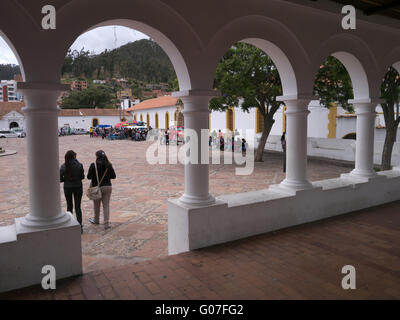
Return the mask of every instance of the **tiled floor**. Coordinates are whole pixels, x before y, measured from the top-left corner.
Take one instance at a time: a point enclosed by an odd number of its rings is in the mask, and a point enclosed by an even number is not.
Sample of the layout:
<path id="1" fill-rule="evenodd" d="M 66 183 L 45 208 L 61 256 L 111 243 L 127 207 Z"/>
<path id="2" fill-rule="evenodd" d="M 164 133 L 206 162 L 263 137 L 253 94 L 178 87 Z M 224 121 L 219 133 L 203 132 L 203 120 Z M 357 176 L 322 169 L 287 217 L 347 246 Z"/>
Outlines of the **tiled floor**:
<path id="1" fill-rule="evenodd" d="M 82 237 L 84 270 L 86 272 L 143 261 L 149 259 L 167 256 L 167 199 L 180 196 L 183 189 L 183 165 L 151 165 L 146 162 L 145 155 L 150 142 L 108 141 L 86 136 L 60 137 L 60 165 L 67 150 L 73 149 L 84 166 L 86 172 L 97 150 L 102 149 L 106 152 L 116 171 L 117 178 L 113 184 L 113 190 L 111 206 L 111 229 L 105 232 L 102 226 L 89 225 L 88 220 L 93 214 L 93 205 L 84 195 L 82 204 L 84 228 Z M 1 145 L 4 149 L 19 151 L 15 155 L 0 157 L 0 226 L 13 223 L 14 218 L 24 216 L 29 210 L 26 146 L 26 139 L 1 139 Z M 248 176 L 235 176 L 235 165 L 210 165 L 210 191 L 214 196 L 263 189 L 274 183 L 278 183 L 283 180 L 281 155 L 267 154 L 263 163 L 256 163 L 253 174 Z M 337 177 L 342 173 L 349 172 L 352 168 L 325 161 L 309 160 L 309 178 L 313 181 Z M 84 180 L 84 190 L 88 187 L 88 180 Z M 64 197 L 62 193 L 63 208 L 66 209 Z"/>
<path id="2" fill-rule="evenodd" d="M 400 202 L 394 203 L 309 224 L 182 254 L 91 272 L 78 277 L 57 281 L 57 290 L 45 291 L 37 286 L 0 295 L 0 299 L 238 299 L 242 300 L 249 299 L 400 299 Z M 345 290 L 340 286 L 344 276 L 341 272 L 343 265 L 353 265 L 356 271 L 356 290 Z"/>

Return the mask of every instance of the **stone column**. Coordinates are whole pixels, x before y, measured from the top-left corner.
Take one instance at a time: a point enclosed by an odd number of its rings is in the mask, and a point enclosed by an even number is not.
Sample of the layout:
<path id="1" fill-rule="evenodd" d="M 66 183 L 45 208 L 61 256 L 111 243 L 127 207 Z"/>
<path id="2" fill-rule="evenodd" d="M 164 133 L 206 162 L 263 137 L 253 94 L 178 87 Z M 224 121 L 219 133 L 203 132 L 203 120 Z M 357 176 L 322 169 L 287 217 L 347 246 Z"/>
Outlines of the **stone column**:
<path id="1" fill-rule="evenodd" d="M 286 176 L 285 180 L 281 182 L 280 187 L 293 190 L 300 190 L 313 188 L 311 184 L 307 179 L 307 118 L 309 113 L 308 106 L 311 100 L 310 98 L 306 99 L 286 99 L 282 96 L 282 101 L 284 101 L 287 108 L 285 113 L 287 121 L 286 144 Z"/>
<path id="2" fill-rule="evenodd" d="M 376 113 L 375 109 L 378 102 L 366 99 L 364 100 L 350 100 L 348 101 L 354 105 L 357 117 L 356 136 L 356 146 L 355 165 L 355 169 L 351 171 L 351 176 L 366 178 L 370 178 L 378 176 L 373 167 L 374 147 L 374 137 Z"/>
<path id="3" fill-rule="evenodd" d="M 58 123 L 58 117 L 59 109 L 56 102 L 61 92 L 69 89 L 69 85 L 64 85 L 52 83 L 28 83 L 18 83 L 18 90 L 22 92 L 27 105 L 23 110 L 26 119 L 27 145 L 27 158 L 29 179 L 30 211 L 22 220 L 21 224 L 27 227 L 40 228 L 48 228 L 61 226 L 69 221 L 70 216 L 61 210 L 59 166 Z"/>
<path id="4" fill-rule="evenodd" d="M 207 148 L 201 148 L 201 129 L 206 129 L 208 133 L 208 121 L 209 117 L 208 104 L 211 97 L 217 94 L 213 91 L 206 91 L 188 90 L 190 91 L 176 92 L 173 95 L 181 98 L 184 105 L 183 113 L 184 117 L 185 143 L 188 144 L 189 132 L 189 128 L 192 133 L 197 135 L 197 163 L 185 163 L 184 168 L 184 194 L 180 197 L 179 201 L 184 204 L 199 206 L 206 206 L 214 203 L 215 199 L 209 193 L 209 167 L 208 163 L 201 163 L 202 156 L 208 160 L 208 139 L 203 143 Z"/>

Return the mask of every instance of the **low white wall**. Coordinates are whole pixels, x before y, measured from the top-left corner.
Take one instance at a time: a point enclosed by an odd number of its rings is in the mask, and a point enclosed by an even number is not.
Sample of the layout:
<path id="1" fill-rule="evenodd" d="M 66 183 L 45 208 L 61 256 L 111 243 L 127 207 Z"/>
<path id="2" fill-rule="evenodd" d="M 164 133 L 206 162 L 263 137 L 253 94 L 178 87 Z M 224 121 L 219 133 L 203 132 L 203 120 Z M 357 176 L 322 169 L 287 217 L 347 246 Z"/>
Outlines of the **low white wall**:
<path id="1" fill-rule="evenodd" d="M 8 226 L 0 227 L 0 292 L 4 292 L 37 284 L 40 284 L 42 279 L 45 275 L 41 273 L 43 266 L 48 265 L 54 266 L 56 270 L 56 278 L 59 279 L 81 274 L 82 270 L 81 229 L 81 227 L 72 215 L 70 221 L 62 227 L 44 230 L 28 228 L 21 225 L 21 218 L 15 219 L 15 224 Z"/>
<path id="2" fill-rule="evenodd" d="M 168 214 L 168 238 L 169 254 L 174 254 L 235 240 L 284 228 L 322 219 L 398 200 L 400 199 L 400 171 L 393 170 L 380 172 L 378 178 L 370 179 L 358 179 L 352 178 L 348 175 L 343 175 L 339 178 L 321 181 L 313 183 L 314 189 L 306 190 L 295 193 L 286 192 L 276 185 L 264 190 L 223 196 L 219 196 L 215 205 L 204 207 L 193 207 L 181 204 L 177 199 L 169 199 Z"/>
<path id="3" fill-rule="evenodd" d="M 312 156 L 340 160 L 351 161 L 355 161 L 356 140 L 346 139 L 338 139 L 316 138 L 307 138 L 307 155 Z M 280 140 L 281 136 L 275 135 L 270 135 L 267 141 L 265 148 L 266 150 L 282 152 L 281 144 Z M 384 142 L 375 140 L 374 151 L 374 165 L 381 165 L 381 160 Z M 396 142 L 393 149 L 392 158 L 392 165 L 396 166 L 400 165 L 400 143 Z M 258 146 L 259 137 L 257 135 L 255 146 Z"/>

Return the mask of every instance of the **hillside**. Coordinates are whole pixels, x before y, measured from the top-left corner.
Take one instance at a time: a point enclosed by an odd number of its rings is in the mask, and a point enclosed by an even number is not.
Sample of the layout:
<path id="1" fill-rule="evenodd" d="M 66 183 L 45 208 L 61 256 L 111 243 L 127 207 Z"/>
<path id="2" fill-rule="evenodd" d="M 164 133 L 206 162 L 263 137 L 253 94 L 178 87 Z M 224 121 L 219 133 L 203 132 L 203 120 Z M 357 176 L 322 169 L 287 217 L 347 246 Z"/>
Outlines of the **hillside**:
<path id="1" fill-rule="evenodd" d="M 14 75 L 20 74 L 20 69 L 18 65 L 6 64 L 0 64 L 0 80 L 12 80 L 14 77 Z"/>
<path id="2" fill-rule="evenodd" d="M 122 46 L 113 50 L 106 50 L 99 54 L 92 55 L 83 49 L 80 52 L 76 51 L 68 51 L 62 71 L 63 76 L 68 75 L 92 79 L 103 79 L 117 77 L 121 77 L 139 80 L 148 83 L 157 83 L 173 81 L 176 76 L 172 65 L 168 57 L 162 49 L 153 40 L 142 39 Z"/>

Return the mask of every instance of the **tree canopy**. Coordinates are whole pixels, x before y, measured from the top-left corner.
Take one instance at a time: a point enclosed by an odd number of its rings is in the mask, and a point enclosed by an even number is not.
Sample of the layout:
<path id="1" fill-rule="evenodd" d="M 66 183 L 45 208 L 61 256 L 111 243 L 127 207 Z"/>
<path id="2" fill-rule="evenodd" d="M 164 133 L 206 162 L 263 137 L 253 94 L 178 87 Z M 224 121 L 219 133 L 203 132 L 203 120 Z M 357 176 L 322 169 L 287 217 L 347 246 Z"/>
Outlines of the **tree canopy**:
<path id="1" fill-rule="evenodd" d="M 62 99 L 61 108 L 75 109 L 82 108 L 114 108 L 115 102 L 116 102 L 115 95 L 112 89 L 106 86 L 100 85 L 90 85 L 87 89 L 80 91 L 73 91 L 67 96 Z"/>
<path id="2" fill-rule="evenodd" d="M 223 56 L 217 67 L 214 83 L 214 87 L 221 91 L 221 97 L 211 99 L 210 104 L 210 109 L 217 110 L 224 110 L 229 107 L 234 106 L 240 106 L 243 110 L 247 111 L 251 108 L 255 107 L 259 108 L 262 113 L 274 113 L 283 102 L 276 101 L 276 96 L 282 95 L 282 89 L 279 74 L 270 57 L 261 50 L 251 45 L 243 43 L 237 43 Z"/>
<path id="3" fill-rule="evenodd" d="M 349 99 L 353 99 L 353 89 L 351 79 L 344 65 L 339 60 L 332 56 L 329 56 L 320 67 L 317 73 L 314 85 L 314 94 L 319 97 L 321 105 L 328 108 L 334 103 L 338 103 L 342 107 L 348 111 L 353 112 L 353 106 L 347 102 Z"/>

